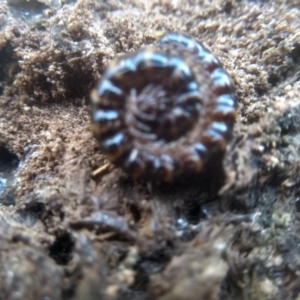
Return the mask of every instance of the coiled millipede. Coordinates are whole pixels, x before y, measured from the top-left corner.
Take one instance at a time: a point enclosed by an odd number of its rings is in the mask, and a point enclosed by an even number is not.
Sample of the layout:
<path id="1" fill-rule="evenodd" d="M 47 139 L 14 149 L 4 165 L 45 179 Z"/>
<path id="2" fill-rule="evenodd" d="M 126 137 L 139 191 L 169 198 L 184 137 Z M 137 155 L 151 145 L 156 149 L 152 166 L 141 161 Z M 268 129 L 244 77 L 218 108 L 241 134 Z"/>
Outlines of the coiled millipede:
<path id="1" fill-rule="evenodd" d="M 134 178 L 141 178 L 152 181 L 171 182 L 182 176 L 204 172 L 207 163 L 218 155 L 224 154 L 236 117 L 236 103 L 233 86 L 229 75 L 223 68 L 219 60 L 200 43 L 185 35 L 170 32 L 162 36 L 154 47 L 149 47 L 128 55 L 122 58 L 107 68 L 96 88 L 92 93 L 92 129 L 96 138 L 99 142 L 101 150 L 113 164 L 122 168 Z"/>

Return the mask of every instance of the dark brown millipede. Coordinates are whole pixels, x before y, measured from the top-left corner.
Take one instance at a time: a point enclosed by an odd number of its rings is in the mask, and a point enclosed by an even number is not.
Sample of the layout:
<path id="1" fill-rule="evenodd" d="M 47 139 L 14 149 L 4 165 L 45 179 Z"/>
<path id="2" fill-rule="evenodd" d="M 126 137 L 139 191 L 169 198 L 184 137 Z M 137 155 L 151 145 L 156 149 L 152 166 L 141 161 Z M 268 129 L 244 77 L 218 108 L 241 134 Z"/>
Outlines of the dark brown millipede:
<path id="1" fill-rule="evenodd" d="M 112 163 L 121 167 L 134 178 L 142 178 L 147 180 L 169 182 L 177 179 L 182 176 L 204 172 L 206 164 L 218 155 L 223 155 L 236 118 L 236 103 L 233 86 L 230 77 L 217 58 L 200 43 L 185 35 L 171 32 L 162 36 L 154 47 L 149 47 L 128 55 L 122 58 L 107 68 L 96 88 L 92 93 L 92 129 L 102 151 Z"/>

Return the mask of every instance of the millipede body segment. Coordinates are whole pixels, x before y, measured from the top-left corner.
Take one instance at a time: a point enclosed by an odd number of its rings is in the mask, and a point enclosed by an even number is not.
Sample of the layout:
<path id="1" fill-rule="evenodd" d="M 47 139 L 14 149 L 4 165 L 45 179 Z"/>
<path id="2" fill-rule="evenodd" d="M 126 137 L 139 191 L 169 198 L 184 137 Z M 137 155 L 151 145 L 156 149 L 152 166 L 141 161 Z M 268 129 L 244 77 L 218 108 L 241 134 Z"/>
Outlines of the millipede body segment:
<path id="1" fill-rule="evenodd" d="M 101 150 L 113 164 L 121 167 L 134 178 L 141 178 L 153 181 L 173 181 L 182 176 L 204 172 L 206 166 L 211 159 L 215 159 L 217 155 L 223 155 L 236 118 L 236 103 L 233 86 L 230 77 L 217 58 L 200 43 L 185 35 L 177 33 L 167 33 L 159 39 L 155 46 L 143 49 L 122 58 L 107 68 L 96 88 L 92 93 L 92 127 L 95 137 L 99 141 Z"/>

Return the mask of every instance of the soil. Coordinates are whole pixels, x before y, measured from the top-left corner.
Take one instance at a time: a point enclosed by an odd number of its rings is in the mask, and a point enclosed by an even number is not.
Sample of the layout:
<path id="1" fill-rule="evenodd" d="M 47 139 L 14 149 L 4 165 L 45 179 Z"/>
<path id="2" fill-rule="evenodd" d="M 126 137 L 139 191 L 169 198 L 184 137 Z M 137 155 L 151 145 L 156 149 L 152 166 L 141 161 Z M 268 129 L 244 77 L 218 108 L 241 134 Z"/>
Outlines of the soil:
<path id="1" fill-rule="evenodd" d="M 178 300 L 182 299 L 263 300 L 300 299 L 300 33 L 300 2 L 296 0 L 260 1 L 217 0 L 207 1 L 181 0 L 176 1 L 160 0 L 83 0 L 62 2 L 58 0 L 7 0 L 0 2 L 0 294 L 0 300 L 39 299 L 140 299 Z M 199 40 L 218 57 L 233 79 L 238 102 L 238 118 L 222 164 L 211 164 L 203 175 L 174 184 L 150 183 L 131 179 L 119 169 L 110 167 L 104 175 L 93 177 L 93 171 L 106 163 L 90 130 L 90 93 L 107 65 L 114 59 L 156 42 L 157 32 L 183 32 Z"/>

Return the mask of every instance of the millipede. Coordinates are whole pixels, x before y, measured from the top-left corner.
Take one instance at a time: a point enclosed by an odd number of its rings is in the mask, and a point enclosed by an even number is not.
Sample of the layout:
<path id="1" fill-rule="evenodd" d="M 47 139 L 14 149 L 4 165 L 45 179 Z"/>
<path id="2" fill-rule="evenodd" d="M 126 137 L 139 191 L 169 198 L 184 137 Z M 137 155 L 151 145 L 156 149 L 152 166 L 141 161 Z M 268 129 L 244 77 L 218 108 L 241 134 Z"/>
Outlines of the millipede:
<path id="1" fill-rule="evenodd" d="M 163 35 L 154 46 L 148 47 L 127 55 L 110 65 L 104 72 L 98 84 L 91 94 L 92 108 L 92 129 L 95 137 L 98 141 L 101 150 L 112 163 L 121 168 L 135 179 L 139 178 L 151 181 L 173 182 L 183 176 L 197 174 L 205 172 L 207 164 L 217 156 L 224 155 L 236 117 L 236 100 L 232 80 L 218 59 L 199 42 L 184 34 L 170 32 Z"/>

